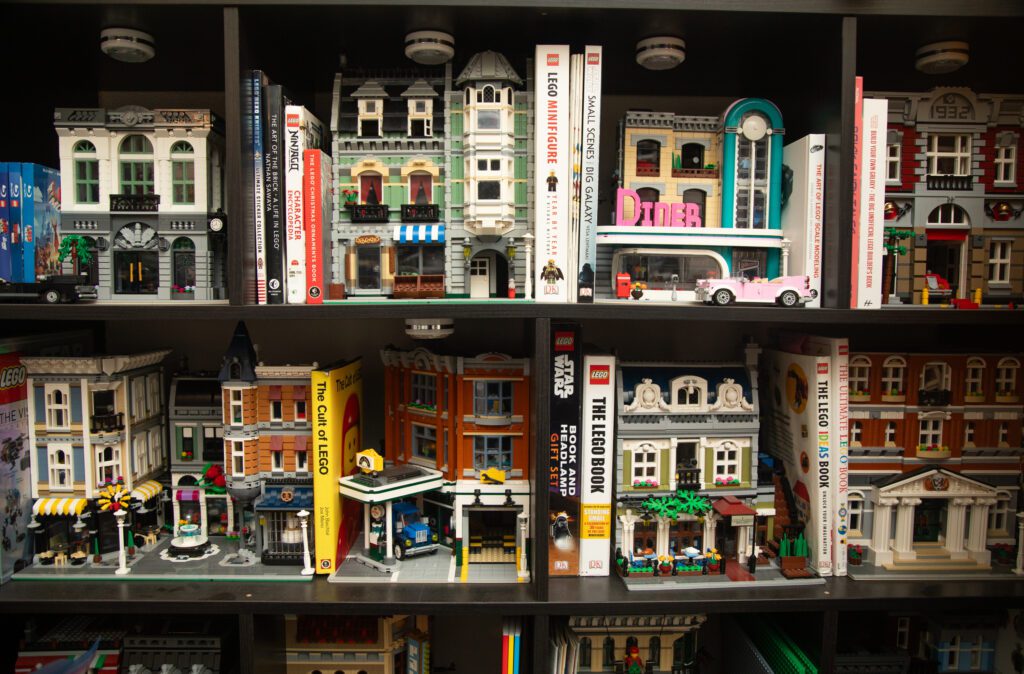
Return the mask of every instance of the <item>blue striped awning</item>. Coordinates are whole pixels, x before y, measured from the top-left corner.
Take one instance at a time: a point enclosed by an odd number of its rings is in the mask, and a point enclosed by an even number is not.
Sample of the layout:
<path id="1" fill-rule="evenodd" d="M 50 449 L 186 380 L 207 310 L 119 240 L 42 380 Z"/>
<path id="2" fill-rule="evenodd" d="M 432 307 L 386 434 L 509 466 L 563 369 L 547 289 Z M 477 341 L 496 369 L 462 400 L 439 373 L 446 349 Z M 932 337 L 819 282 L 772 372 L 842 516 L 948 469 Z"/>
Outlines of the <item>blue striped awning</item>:
<path id="1" fill-rule="evenodd" d="M 420 225 L 403 225 L 395 227 L 393 237 L 396 243 L 445 243 L 445 225 L 435 224 L 422 224 Z"/>

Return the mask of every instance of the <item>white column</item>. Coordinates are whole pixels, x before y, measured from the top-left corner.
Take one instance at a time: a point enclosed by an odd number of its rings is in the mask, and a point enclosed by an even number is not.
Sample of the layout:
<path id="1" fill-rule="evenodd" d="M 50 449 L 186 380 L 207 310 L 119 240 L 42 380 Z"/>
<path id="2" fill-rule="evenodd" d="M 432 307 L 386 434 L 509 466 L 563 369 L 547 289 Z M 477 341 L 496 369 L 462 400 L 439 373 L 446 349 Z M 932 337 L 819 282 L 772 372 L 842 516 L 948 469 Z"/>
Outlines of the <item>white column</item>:
<path id="1" fill-rule="evenodd" d="M 656 552 L 659 556 L 668 555 L 668 544 L 670 524 L 670 519 L 663 517 L 658 517 L 657 522 L 657 529 Z"/>
<path id="2" fill-rule="evenodd" d="M 905 498 L 900 498 L 897 513 L 895 538 L 893 547 L 896 559 L 903 561 L 916 559 L 916 554 L 913 549 L 913 537 L 914 509 L 923 502 L 918 498 Z"/>
<path id="3" fill-rule="evenodd" d="M 892 508 L 899 503 L 897 498 L 879 498 L 874 513 L 872 529 L 871 547 L 874 553 L 874 564 L 879 565 L 888 564 L 892 562 L 893 557 L 890 545 Z"/>
<path id="4" fill-rule="evenodd" d="M 709 512 L 705 519 L 705 532 L 702 553 L 706 551 L 708 548 L 717 547 L 715 543 L 715 535 L 717 524 L 717 520 L 714 514 Z"/>
<path id="5" fill-rule="evenodd" d="M 785 276 L 789 275 L 788 267 L 790 254 L 791 240 L 783 238 L 781 242 L 782 246 L 780 251 L 781 255 L 781 276 Z"/>
<path id="6" fill-rule="evenodd" d="M 1018 525 L 1018 532 L 1017 559 L 1014 573 L 1018 575 L 1024 575 L 1024 512 L 1016 514 Z"/>
<path id="7" fill-rule="evenodd" d="M 995 498 L 983 498 L 976 498 L 970 514 L 970 524 L 967 545 L 968 555 L 981 565 L 988 566 L 991 560 L 991 553 L 986 547 L 988 528 L 988 514 L 991 507 L 997 503 Z"/>
<path id="8" fill-rule="evenodd" d="M 532 244 L 535 237 L 530 233 L 526 233 L 523 237 L 526 257 L 525 260 L 526 270 L 525 275 L 524 298 L 528 300 L 532 299 L 533 287 L 533 276 L 535 272 L 532 262 Z M 468 278 L 466 284 L 468 293 Z"/>
<path id="9" fill-rule="evenodd" d="M 392 501 L 386 501 L 386 528 L 385 530 L 386 548 L 384 563 L 391 564 L 395 562 L 393 551 L 394 544 L 392 540 L 393 524 L 393 518 Z"/>
<path id="10" fill-rule="evenodd" d="M 966 508 L 974 503 L 974 499 L 961 497 L 950 500 L 947 509 L 945 538 L 946 548 L 952 559 L 964 559 L 968 556 L 964 548 L 964 537 L 966 522 Z"/>
<path id="11" fill-rule="evenodd" d="M 310 513 L 304 509 L 296 513 L 300 520 L 302 536 L 303 550 L 303 569 L 301 572 L 302 575 L 314 575 L 314 570 L 311 563 L 311 558 L 308 537 L 308 517 Z"/>
<path id="12" fill-rule="evenodd" d="M 127 512 L 122 509 L 116 511 L 115 515 L 117 522 L 119 544 L 118 561 L 118 567 L 115 572 L 118 575 L 127 575 L 131 569 L 127 567 L 126 560 L 126 552 L 124 542 L 124 537 L 125 519 Z"/>
<path id="13" fill-rule="evenodd" d="M 622 536 L 620 542 L 623 556 L 628 559 L 633 550 L 633 541 L 635 522 L 637 518 L 630 509 L 618 518 L 622 528 Z"/>
<path id="14" fill-rule="evenodd" d="M 526 551 L 526 543 L 528 536 L 528 529 L 529 517 L 521 513 L 517 517 L 517 549 L 519 556 L 517 567 L 517 576 L 520 578 L 529 578 L 528 565 Z"/>
<path id="15" fill-rule="evenodd" d="M 363 504 L 363 519 L 364 541 L 363 552 L 368 554 L 370 547 L 370 518 L 369 514 L 370 506 L 369 504 Z"/>
<path id="16" fill-rule="evenodd" d="M 207 506 L 205 489 L 199 490 L 199 496 L 200 516 L 201 522 L 200 524 L 201 534 L 205 536 L 209 536 L 208 529 Z"/>
<path id="17" fill-rule="evenodd" d="M 172 531 L 172 536 L 177 536 L 180 518 L 180 503 L 176 497 L 176 493 L 172 493 L 172 510 L 173 514 Z"/>

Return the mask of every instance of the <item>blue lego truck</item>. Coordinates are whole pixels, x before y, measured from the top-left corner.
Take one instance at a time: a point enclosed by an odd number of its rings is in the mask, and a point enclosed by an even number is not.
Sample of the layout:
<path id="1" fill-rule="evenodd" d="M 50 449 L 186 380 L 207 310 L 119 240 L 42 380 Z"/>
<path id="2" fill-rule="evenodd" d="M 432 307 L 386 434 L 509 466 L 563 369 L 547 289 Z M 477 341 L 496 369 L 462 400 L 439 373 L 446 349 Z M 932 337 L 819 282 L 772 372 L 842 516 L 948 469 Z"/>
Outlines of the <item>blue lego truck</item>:
<path id="1" fill-rule="evenodd" d="M 399 561 L 408 557 L 428 553 L 433 554 L 437 552 L 439 546 L 437 532 L 431 529 L 425 522 L 421 520 L 419 511 L 413 503 L 405 502 L 396 502 L 391 505 L 394 527 L 394 555 Z"/>

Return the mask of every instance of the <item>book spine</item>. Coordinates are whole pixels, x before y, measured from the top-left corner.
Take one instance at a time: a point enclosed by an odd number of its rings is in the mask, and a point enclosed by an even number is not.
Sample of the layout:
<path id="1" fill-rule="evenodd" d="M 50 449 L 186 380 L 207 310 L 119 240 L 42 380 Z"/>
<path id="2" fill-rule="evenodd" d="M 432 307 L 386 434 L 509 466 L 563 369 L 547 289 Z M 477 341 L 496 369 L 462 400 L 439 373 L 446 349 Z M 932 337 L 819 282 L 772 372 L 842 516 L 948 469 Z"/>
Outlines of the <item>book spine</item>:
<path id="1" fill-rule="evenodd" d="M 572 54 L 570 58 L 570 105 L 569 114 L 570 144 L 570 161 L 568 177 L 570 187 L 568 245 L 568 265 L 566 269 L 567 296 L 570 301 L 576 301 L 578 276 L 575 272 L 578 267 L 580 180 L 582 161 L 582 126 L 581 122 L 582 102 L 582 54 Z"/>
<path id="2" fill-rule="evenodd" d="M 568 211 L 569 131 L 568 126 L 569 90 L 569 48 L 565 45 L 538 45 L 535 54 L 535 72 L 537 92 L 535 96 L 535 178 L 536 266 L 533 272 L 537 277 L 536 301 L 547 303 L 566 302 L 568 297 L 565 273 L 571 273 L 568 263 Z"/>
<path id="3" fill-rule="evenodd" d="M 36 234 L 36 246 L 37 274 L 52 275 L 61 273 L 61 265 L 59 258 L 61 211 L 61 179 L 59 170 L 47 167 L 40 167 L 37 174 L 39 181 L 37 189 L 40 200 L 40 219 Z"/>
<path id="4" fill-rule="evenodd" d="M 832 361 L 835 432 L 833 461 L 836 468 L 832 476 L 834 492 L 833 576 L 847 576 L 847 549 L 849 490 L 849 346 L 848 338 L 833 338 Z"/>
<path id="5" fill-rule="evenodd" d="M 579 570 L 580 472 L 579 453 L 581 397 L 581 350 L 579 326 L 572 324 L 552 324 L 552 336 L 549 434 L 549 574 L 553 576 L 566 575 L 578 575 Z"/>
<path id="6" fill-rule="evenodd" d="M 265 238 L 267 254 L 267 294 L 268 304 L 283 304 L 285 299 L 283 210 L 282 195 L 283 190 L 281 168 L 283 121 L 283 93 L 280 85 L 271 84 L 266 87 L 264 104 L 266 125 L 264 145 L 265 171 L 264 177 L 265 189 Z"/>
<path id="7" fill-rule="evenodd" d="M 306 266 L 306 247 L 304 222 L 303 167 L 303 154 L 305 147 L 305 109 L 300 106 L 288 105 L 285 109 L 285 135 L 284 139 L 285 151 L 285 223 L 286 276 L 285 280 L 287 303 L 292 304 L 305 304 L 307 291 Z"/>
<path id="8" fill-rule="evenodd" d="M 313 370 L 311 374 L 312 400 L 315 413 L 313 439 L 314 452 L 316 459 L 313 476 L 314 506 L 314 515 L 312 519 L 314 546 L 316 557 L 315 570 L 317 574 L 331 574 L 335 569 L 334 551 L 337 546 L 337 532 L 339 512 L 339 499 L 337 478 L 340 474 L 340 453 L 335 449 L 339 440 L 334 411 L 338 402 L 335 398 L 330 372 L 326 370 Z"/>
<path id="9" fill-rule="evenodd" d="M 579 529 L 580 549 L 579 576 L 609 576 L 611 553 L 613 460 L 615 407 L 615 394 L 614 387 L 615 357 L 608 355 L 588 355 L 584 358 L 583 381 L 583 403 L 581 439 L 581 517 Z"/>
<path id="10" fill-rule="evenodd" d="M 256 285 L 257 304 L 267 304 L 267 268 L 265 195 L 264 174 L 264 154 L 263 150 L 264 138 L 263 109 L 263 76 L 259 70 L 252 72 L 251 82 L 252 94 L 250 114 L 252 126 L 252 162 L 254 217 L 253 223 L 254 229 Z"/>
<path id="11" fill-rule="evenodd" d="M 816 500 L 811 509 L 814 541 L 817 554 L 814 562 L 816 571 L 822 576 L 832 575 L 832 528 L 833 496 L 832 477 L 835 472 L 832 443 L 833 429 L 833 398 L 831 364 L 831 356 L 820 356 L 815 358 L 815 386 L 812 399 L 816 421 L 817 459 Z"/>
<path id="12" fill-rule="evenodd" d="M 21 164 L 16 162 L 10 162 L 8 174 L 9 190 L 9 212 L 11 239 L 11 282 L 24 282 L 23 273 L 24 269 L 23 262 L 23 254 L 21 209 L 22 203 Z"/>
<path id="13" fill-rule="evenodd" d="M 884 242 L 883 209 L 884 205 L 887 99 L 865 99 L 862 106 L 861 155 L 859 217 L 858 298 L 858 308 L 879 308 L 881 304 L 882 256 Z"/>
<path id="14" fill-rule="evenodd" d="M 325 219 L 331 211 L 330 190 L 331 162 L 330 157 L 318 149 L 307 149 L 304 153 L 305 173 L 304 171 L 306 222 L 306 257 L 307 261 L 306 300 L 307 304 L 322 304 L 325 273 L 326 238 L 324 233 Z"/>
<path id="15" fill-rule="evenodd" d="M 815 297 L 806 303 L 805 307 L 812 308 L 821 306 L 822 298 L 823 232 L 825 181 L 825 151 L 826 139 L 824 134 L 810 134 L 809 139 L 806 188 L 807 192 L 806 205 L 807 211 L 804 247 L 805 259 L 805 274 L 809 279 L 810 289 L 814 291 Z"/>
<path id="16" fill-rule="evenodd" d="M 577 302 L 594 302 L 597 248 L 596 243 L 596 233 L 598 218 L 601 102 L 603 50 L 601 46 L 586 46 L 584 53 L 584 80 L 582 110 L 582 158 L 579 219 L 579 258 Z"/>
<path id="17" fill-rule="evenodd" d="M 860 233 L 860 189 L 862 165 L 861 152 L 863 125 L 862 111 L 863 105 L 863 78 L 859 76 L 855 78 L 854 105 L 853 170 L 853 178 L 852 193 L 853 197 L 851 231 L 851 267 L 850 290 L 850 307 L 855 309 L 858 305 L 859 273 L 858 269 L 859 265 L 860 247 L 859 243 Z"/>
<path id="18" fill-rule="evenodd" d="M 0 279 L 12 281 L 12 266 L 9 205 L 9 187 L 8 162 L 0 162 Z"/>
<path id="19" fill-rule="evenodd" d="M 24 282 L 32 283 L 36 281 L 35 266 L 36 208 L 35 179 L 35 165 L 31 163 L 21 163 L 21 212 L 22 244 L 21 275 Z"/>

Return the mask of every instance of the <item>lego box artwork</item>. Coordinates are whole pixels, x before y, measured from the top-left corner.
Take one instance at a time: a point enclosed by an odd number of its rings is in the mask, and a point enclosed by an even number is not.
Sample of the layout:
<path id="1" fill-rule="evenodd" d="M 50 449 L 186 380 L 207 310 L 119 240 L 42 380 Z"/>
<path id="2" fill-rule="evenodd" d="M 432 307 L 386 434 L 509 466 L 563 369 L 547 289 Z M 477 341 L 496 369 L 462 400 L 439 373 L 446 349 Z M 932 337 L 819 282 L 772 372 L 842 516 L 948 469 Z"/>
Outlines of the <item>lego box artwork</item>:
<path id="1" fill-rule="evenodd" d="M 13 572 L 17 561 L 22 558 L 26 543 L 26 528 L 29 511 L 28 502 L 28 469 L 26 448 L 27 432 L 27 402 L 25 382 L 25 370 L 17 354 L 2 354 L 0 358 L 0 448 L 0 504 L 3 508 L 2 533 L 2 550 L 0 554 L 0 582 L 8 580 Z"/>

